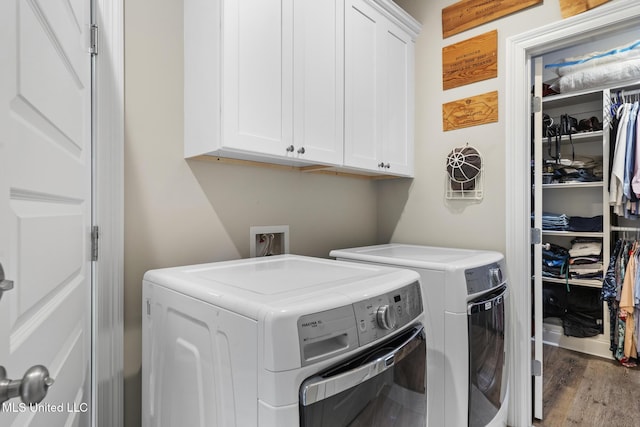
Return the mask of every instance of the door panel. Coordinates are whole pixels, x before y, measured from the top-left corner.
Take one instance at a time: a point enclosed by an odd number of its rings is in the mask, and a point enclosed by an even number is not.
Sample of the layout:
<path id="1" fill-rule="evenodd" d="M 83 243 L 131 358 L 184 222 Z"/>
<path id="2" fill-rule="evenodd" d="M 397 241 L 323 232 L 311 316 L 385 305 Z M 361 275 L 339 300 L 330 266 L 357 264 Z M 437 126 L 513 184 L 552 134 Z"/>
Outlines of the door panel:
<path id="1" fill-rule="evenodd" d="M 379 17 L 374 10 L 362 2 L 354 1 L 347 1 L 345 5 L 345 146 L 345 165 L 370 169 L 375 169 L 379 155 L 378 149 L 380 138 L 379 85 L 379 36 L 380 28 L 377 24 Z"/>
<path id="2" fill-rule="evenodd" d="M 306 150 L 299 158 L 341 165 L 343 158 L 344 77 L 343 73 L 344 49 L 343 31 L 344 27 L 344 7 L 342 1 L 330 0 L 321 2 L 314 0 L 295 0 L 294 5 L 294 143 L 296 151 L 302 146 Z"/>
<path id="3" fill-rule="evenodd" d="M 78 49 L 82 34 L 75 18 L 63 0 L 53 2 L 43 1 L 46 9 L 39 8 L 41 2 L 22 0 L 19 7 L 18 44 L 19 48 L 17 92 L 15 102 L 25 104 L 23 112 L 26 121 L 31 121 L 31 115 L 37 115 L 36 120 L 47 123 L 77 156 L 82 149 L 84 122 L 77 120 L 90 112 L 84 110 L 83 95 L 90 64 L 86 52 Z M 82 61 L 81 53 L 84 57 L 84 67 Z"/>
<path id="4" fill-rule="evenodd" d="M 224 16 L 223 43 L 223 81 L 224 123 L 223 144 L 229 148 L 276 155 L 287 155 L 285 148 L 292 142 L 292 62 L 291 17 L 286 15 L 292 13 L 291 0 L 250 0 L 241 2 L 235 1 L 225 1 L 223 9 Z"/>
<path id="5" fill-rule="evenodd" d="M 7 278 L 15 282 L 14 289 L 5 293 L 0 301 L 0 365 L 5 366 L 9 379 L 21 379 L 27 369 L 38 364 L 46 366 L 55 382 L 37 411 L 22 410 L 19 398 L 6 401 L 0 413 L 0 426 L 57 426 L 89 425 L 91 331 L 90 327 L 91 269 L 89 242 L 91 223 L 91 74 L 88 35 L 90 23 L 90 2 L 86 0 L 12 0 L 0 2 L 0 56 L 0 152 L 0 256 Z"/>
<path id="6" fill-rule="evenodd" d="M 410 78 L 413 73 L 413 52 L 410 36 L 392 27 L 386 31 L 384 41 L 386 66 L 386 98 L 384 115 L 387 119 L 380 158 L 392 165 L 390 170 L 396 173 L 403 173 L 409 175 L 413 173 L 413 153 L 409 151 L 412 146 L 413 123 L 410 119 L 410 106 L 413 102 L 413 89 L 408 87 L 414 79 Z"/>
<path id="7" fill-rule="evenodd" d="M 82 243 L 83 217 L 81 212 L 72 212 L 79 209 L 66 209 L 69 213 L 65 214 L 56 212 L 60 207 L 52 205 L 12 200 L 11 204 L 17 220 L 16 228 L 17 236 L 16 248 L 20 262 L 16 274 L 22 285 L 15 289 L 18 302 L 17 313 L 20 317 L 37 305 L 46 303 L 52 293 L 61 292 L 65 286 L 73 285 L 82 275 L 84 249 Z M 21 204 L 34 204 L 35 216 L 29 216 L 27 209 L 20 209 Z M 47 239 L 40 239 L 45 234 Z"/>

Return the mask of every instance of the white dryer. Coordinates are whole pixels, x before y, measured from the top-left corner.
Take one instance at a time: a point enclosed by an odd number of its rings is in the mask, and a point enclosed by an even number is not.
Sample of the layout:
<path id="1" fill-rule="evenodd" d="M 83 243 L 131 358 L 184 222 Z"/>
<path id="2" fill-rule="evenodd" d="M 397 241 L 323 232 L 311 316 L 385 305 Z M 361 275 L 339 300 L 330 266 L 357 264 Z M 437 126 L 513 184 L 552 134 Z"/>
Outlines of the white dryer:
<path id="1" fill-rule="evenodd" d="M 508 292 L 504 257 L 498 252 L 398 244 L 380 245 L 330 251 L 330 256 L 340 260 L 379 265 L 409 268 L 420 274 L 425 314 L 424 324 L 427 336 L 428 425 L 455 427 L 506 426 L 508 406 L 507 332 L 506 328 Z"/>
<path id="2" fill-rule="evenodd" d="M 426 343 L 422 322 L 423 310 L 418 275 L 414 271 L 289 255 L 284 255 L 147 271 L 143 281 L 142 423 L 144 427 L 176 426 L 195 427 L 236 426 L 251 427 L 374 425 L 372 419 L 387 425 L 386 419 L 400 420 L 404 426 L 424 426 L 426 409 Z"/>

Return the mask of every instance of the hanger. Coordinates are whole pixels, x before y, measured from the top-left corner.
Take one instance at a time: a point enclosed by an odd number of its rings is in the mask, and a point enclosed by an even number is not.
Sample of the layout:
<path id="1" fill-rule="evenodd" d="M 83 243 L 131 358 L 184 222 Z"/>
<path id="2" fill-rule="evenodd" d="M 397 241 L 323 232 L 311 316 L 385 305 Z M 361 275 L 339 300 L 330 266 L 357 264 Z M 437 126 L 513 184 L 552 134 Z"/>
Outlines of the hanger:
<path id="1" fill-rule="evenodd" d="M 612 98 L 612 102 L 610 106 L 610 113 L 612 117 L 617 117 L 617 113 L 619 108 L 622 103 L 621 100 L 623 100 L 623 96 L 621 93 L 621 91 L 617 91 L 615 96 Z"/>

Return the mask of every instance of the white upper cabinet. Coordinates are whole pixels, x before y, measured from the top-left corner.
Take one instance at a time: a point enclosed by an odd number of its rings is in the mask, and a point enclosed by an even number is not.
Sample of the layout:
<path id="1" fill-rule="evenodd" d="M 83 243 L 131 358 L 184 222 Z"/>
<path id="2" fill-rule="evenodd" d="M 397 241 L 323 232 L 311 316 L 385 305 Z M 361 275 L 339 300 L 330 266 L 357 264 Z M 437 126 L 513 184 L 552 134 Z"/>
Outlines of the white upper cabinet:
<path id="1" fill-rule="evenodd" d="M 378 148 L 378 143 L 381 139 L 381 124 L 377 119 L 382 116 L 381 111 L 383 101 L 381 94 L 382 80 L 380 72 L 380 59 L 377 53 L 380 42 L 380 21 L 382 17 L 367 4 L 362 1 L 354 0 L 347 0 L 345 15 L 346 22 L 345 33 L 345 165 L 369 170 L 376 169 L 379 155 Z"/>
<path id="2" fill-rule="evenodd" d="M 380 159 L 389 173 L 412 176 L 414 172 L 414 53 L 413 42 L 409 35 L 391 24 L 387 26 L 383 41 L 385 49 L 385 80 L 382 92 L 385 99 L 382 121 L 383 125 L 382 140 L 380 144 Z"/>
<path id="3" fill-rule="evenodd" d="M 405 176 L 413 176 L 414 78 L 414 41 L 418 30 L 402 29 L 391 20 L 372 1 L 360 0 L 347 0 L 345 16 L 345 166 L 370 170 L 377 170 L 384 173 Z"/>
<path id="4" fill-rule="evenodd" d="M 252 154 L 275 156 L 293 155 L 287 149 L 293 142 L 292 122 L 293 118 L 292 58 L 293 54 L 291 16 L 293 0 L 258 0 L 224 1 L 184 0 L 184 39 L 185 155 L 189 157 L 203 154 L 228 155 L 245 153 L 249 159 Z"/>
<path id="5" fill-rule="evenodd" d="M 335 165 L 340 165 L 343 159 L 344 89 L 344 45 L 343 41 L 344 27 L 343 0 L 294 0 L 294 31 L 293 43 L 294 49 L 293 61 L 294 103 L 293 115 L 294 129 L 294 144 L 296 156 L 301 159 Z"/>
<path id="6" fill-rule="evenodd" d="M 292 32 L 291 5 L 294 0 L 241 0 L 243 1 L 224 1 L 222 27 L 222 84 L 222 114 L 223 126 L 221 146 L 245 151 L 273 155 L 287 155 L 286 149 L 293 143 L 292 126 Z"/>
<path id="7" fill-rule="evenodd" d="M 420 25 L 389 0 L 361 0 L 362 6 L 372 17 L 354 15 L 356 1 L 350 0 L 184 0 L 184 95 L 185 157 L 208 155 L 295 165 L 318 164 L 337 168 L 409 176 L 413 173 L 413 43 Z M 409 32 L 396 23 L 404 20 L 411 22 Z"/>

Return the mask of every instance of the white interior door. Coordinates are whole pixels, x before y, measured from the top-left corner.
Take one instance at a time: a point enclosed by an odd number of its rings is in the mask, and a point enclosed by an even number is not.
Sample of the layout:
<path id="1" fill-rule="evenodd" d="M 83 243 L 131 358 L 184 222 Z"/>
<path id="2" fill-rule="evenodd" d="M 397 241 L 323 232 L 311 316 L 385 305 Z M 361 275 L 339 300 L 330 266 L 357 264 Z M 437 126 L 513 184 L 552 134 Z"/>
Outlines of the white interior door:
<path id="1" fill-rule="evenodd" d="M 534 364 L 533 381 L 534 387 L 533 412 L 534 418 L 543 419 L 543 309 L 542 256 L 542 244 L 532 244 L 534 268 L 534 328 L 535 332 L 533 346 Z M 540 107 L 534 114 L 534 173 L 533 177 L 534 195 L 534 227 L 542 231 L 542 170 L 543 166 L 542 157 L 542 112 Z M 542 100 L 542 86 L 543 60 L 541 56 L 534 60 L 534 96 Z"/>
<path id="2" fill-rule="evenodd" d="M 45 365 L 54 381 L 42 403 L 31 409 L 22 404 L 20 398 L 7 400 L 0 409 L 0 426 L 89 426 L 91 394 L 91 267 L 89 242 L 91 223 L 91 67 L 88 38 L 90 26 L 90 0 L 2 0 L 0 6 L 0 260 L 7 278 L 14 281 L 14 287 L 3 295 L 0 301 L 0 362 L 11 380 L 21 379 L 32 365 Z"/>

